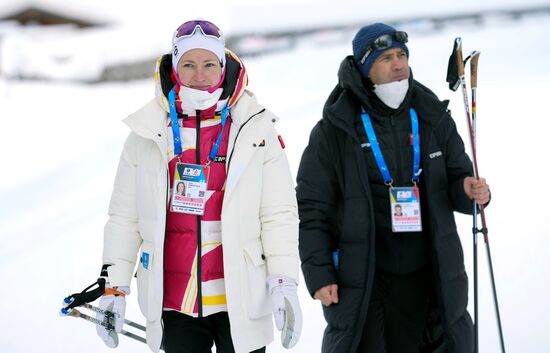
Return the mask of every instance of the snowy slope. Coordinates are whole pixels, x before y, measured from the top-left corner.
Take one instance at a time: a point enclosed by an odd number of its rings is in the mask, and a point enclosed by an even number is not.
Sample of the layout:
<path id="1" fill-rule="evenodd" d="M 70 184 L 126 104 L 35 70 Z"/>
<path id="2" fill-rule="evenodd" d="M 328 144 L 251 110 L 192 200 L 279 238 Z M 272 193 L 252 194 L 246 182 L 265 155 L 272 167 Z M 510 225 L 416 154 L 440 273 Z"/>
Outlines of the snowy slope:
<path id="1" fill-rule="evenodd" d="M 102 231 L 117 161 L 128 129 L 119 121 L 154 95 L 152 81 L 91 86 L 4 81 L 0 81 L 0 160 L 3 168 L 0 183 L 0 274 L 5 286 L 0 303 L 0 350 L 9 353 L 45 352 L 112 352 L 96 337 L 93 326 L 83 321 L 56 315 L 63 297 L 83 288 L 97 278 L 101 264 Z M 437 34 L 428 35 L 419 30 L 410 29 L 410 62 L 416 78 L 428 85 L 442 98 L 449 99 L 460 133 L 467 136 L 461 96 L 448 90 L 444 81 L 448 56 L 455 36 L 463 36 L 465 51 L 481 50 L 478 98 L 478 123 L 480 171 L 491 183 L 493 200 L 487 212 L 492 252 L 508 352 L 550 352 L 544 328 L 550 325 L 550 305 L 547 299 L 550 264 L 547 255 L 550 231 L 544 206 L 534 204 L 540 198 L 538 185 L 532 185 L 550 172 L 545 156 L 550 147 L 548 136 L 550 122 L 544 103 L 550 89 L 549 76 L 550 43 L 546 35 L 550 29 L 549 16 L 527 21 L 498 24 L 480 28 L 468 27 L 447 28 Z M 319 37 L 304 42 L 293 51 L 245 61 L 250 77 L 250 86 L 261 102 L 281 117 L 278 129 L 284 137 L 294 176 L 311 128 L 319 118 L 324 100 L 336 82 L 336 72 L 342 58 L 351 51 L 351 35 L 336 42 Z M 480 244 L 481 352 L 499 352 L 484 252 Z M 302 284 L 300 294 L 305 318 L 304 333 L 294 352 L 318 352 L 324 325 L 319 303 L 310 299 Z M 469 217 L 458 216 L 468 272 L 471 273 L 471 222 Z M 117 352 L 148 352 L 146 346 L 123 338 Z M 143 323 L 134 292 L 129 298 L 127 318 Z M 268 347 L 269 352 L 277 353 L 286 351 L 276 342 Z"/>

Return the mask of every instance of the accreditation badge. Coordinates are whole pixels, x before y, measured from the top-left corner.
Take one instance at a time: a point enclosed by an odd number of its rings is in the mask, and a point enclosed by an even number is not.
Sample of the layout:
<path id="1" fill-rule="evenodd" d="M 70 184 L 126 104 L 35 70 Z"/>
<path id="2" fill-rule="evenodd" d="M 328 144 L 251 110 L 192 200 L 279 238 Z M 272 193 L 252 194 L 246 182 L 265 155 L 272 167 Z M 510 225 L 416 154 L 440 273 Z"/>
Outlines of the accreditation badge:
<path id="1" fill-rule="evenodd" d="M 209 172 L 209 167 L 203 165 L 199 165 L 183 163 L 176 163 L 173 183 L 173 187 L 170 210 L 173 212 L 190 214 L 195 215 L 203 215 L 205 207 Z"/>
<path id="2" fill-rule="evenodd" d="M 393 187 L 389 189 L 390 195 L 390 201 L 392 225 L 392 232 L 416 232 L 422 230 L 421 220 L 419 188 L 415 187 Z"/>

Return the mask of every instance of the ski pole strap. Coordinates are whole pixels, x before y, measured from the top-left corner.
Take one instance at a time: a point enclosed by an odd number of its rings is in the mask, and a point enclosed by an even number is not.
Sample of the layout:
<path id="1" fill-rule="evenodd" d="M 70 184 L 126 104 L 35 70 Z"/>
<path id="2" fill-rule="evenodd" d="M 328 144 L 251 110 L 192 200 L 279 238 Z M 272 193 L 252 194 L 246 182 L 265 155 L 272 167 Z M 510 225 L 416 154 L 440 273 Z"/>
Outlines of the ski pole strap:
<path id="1" fill-rule="evenodd" d="M 99 278 L 96 282 L 85 288 L 82 292 L 73 294 L 69 296 L 64 299 L 65 309 L 71 309 L 80 306 L 85 303 L 88 303 L 94 301 L 105 293 L 105 278 Z M 89 290 L 96 285 L 97 285 L 97 289 Z"/>
<path id="2" fill-rule="evenodd" d="M 461 39 L 462 38 L 458 37 L 454 40 L 452 52 L 449 58 L 448 65 L 446 81 L 449 83 L 449 90 L 456 91 L 460 85 L 460 80 L 458 71 L 457 54 L 456 54 L 459 49 L 459 45 L 461 51 Z"/>

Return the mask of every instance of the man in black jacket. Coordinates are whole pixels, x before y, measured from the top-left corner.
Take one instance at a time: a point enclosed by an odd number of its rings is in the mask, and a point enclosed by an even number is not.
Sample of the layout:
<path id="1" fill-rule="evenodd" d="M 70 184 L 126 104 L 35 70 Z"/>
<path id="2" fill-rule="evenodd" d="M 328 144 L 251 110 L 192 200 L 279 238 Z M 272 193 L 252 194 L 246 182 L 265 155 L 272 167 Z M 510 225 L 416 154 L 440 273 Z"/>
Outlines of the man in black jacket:
<path id="1" fill-rule="evenodd" d="M 473 213 L 473 203 L 486 204 L 490 197 L 489 188 L 484 179 L 472 178 L 472 166 L 447 108 L 448 102 L 442 102 L 428 89 L 413 79 L 408 63 L 407 34 L 384 24 L 378 23 L 361 28 L 353 40 L 353 55 L 344 59 L 339 69 L 339 82 L 324 105 L 323 117 L 313 129 L 299 167 L 297 193 L 300 217 L 300 253 L 305 281 L 311 295 L 322 302 L 327 325 L 323 339 L 322 352 L 365 352 L 372 353 L 453 352 L 468 353 L 473 351 L 473 326 L 467 308 L 468 282 L 464 267 L 463 254 L 454 219 L 453 212 Z M 403 216 L 394 215 L 397 204 L 403 211 Z"/>

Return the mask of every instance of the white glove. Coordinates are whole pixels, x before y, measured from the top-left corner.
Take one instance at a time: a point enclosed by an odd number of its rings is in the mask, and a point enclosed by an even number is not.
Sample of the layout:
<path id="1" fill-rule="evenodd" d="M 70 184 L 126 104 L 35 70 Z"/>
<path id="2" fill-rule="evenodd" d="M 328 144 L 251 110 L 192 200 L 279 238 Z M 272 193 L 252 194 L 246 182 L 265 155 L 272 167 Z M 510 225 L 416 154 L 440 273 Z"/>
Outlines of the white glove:
<path id="1" fill-rule="evenodd" d="M 126 304 L 124 295 L 110 294 L 101 297 L 99 304 L 100 309 L 114 313 L 114 319 L 110 322 L 114 325 L 114 330 L 109 330 L 105 327 L 100 325 L 96 325 L 96 329 L 99 336 L 109 348 L 116 348 L 118 345 L 118 337 L 117 333 L 121 332 L 124 322 Z M 115 287 L 111 289 L 121 292 L 125 294 L 130 294 L 130 289 L 126 285 L 121 287 Z M 97 312 L 96 318 L 101 321 L 106 320 L 103 314 Z"/>
<path id="2" fill-rule="evenodd" d="M 281 275 L 274 275 L 268 277 L 267 281 L 268 289 L 272 301 L 273 315 L 277 329 L 281 331 L 281 340 L 283 347 L 288 349 L 293 347 L 298 341 L 300 337 L 302 326 L 302 314 L 299 303 L 297 293 L 297 285 L 294 279 Z"/>

